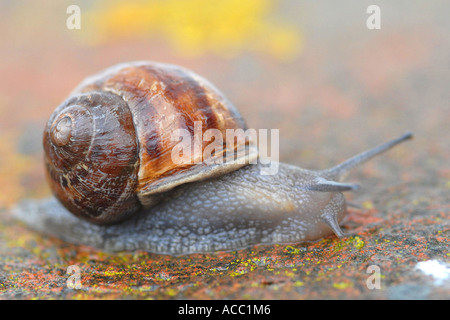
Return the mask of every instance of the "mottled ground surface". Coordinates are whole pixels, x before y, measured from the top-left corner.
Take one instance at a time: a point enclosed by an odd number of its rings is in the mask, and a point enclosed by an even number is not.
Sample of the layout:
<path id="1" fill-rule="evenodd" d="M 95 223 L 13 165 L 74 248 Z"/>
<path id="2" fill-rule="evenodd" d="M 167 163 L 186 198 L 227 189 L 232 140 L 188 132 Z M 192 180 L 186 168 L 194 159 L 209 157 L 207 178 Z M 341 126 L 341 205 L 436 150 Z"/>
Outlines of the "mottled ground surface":
<path id="1" fill-rule="evenodd" d="M 80 1 L 83 17 L 81 30 L 68 30 L 66 8 L 75 1 L 36 6 L 31 0 L 18 5 L 2 2 L 0 17 L 0 183 L 0 299 L 446 299 L 450 299 L 449 260 L 450 178 L 450 90 L 450 27 L 447 1 L 376 1 L 381 9 L 381 30 L 368 30 L 366 25 L 368 1 L 345 1 L 337 5 L 324 1 L 247 2 L 246 7 L 230 0 L 216 8 L 207 1 L 171 1 L 164 6 L 153 3 L 139 6 L 121 3 L 91 5 Z M 316 242 L 253 247 L 238 251 L 173 257 L 140 252 L 109 254 L 37 234 L 12 218 L 10 208 L 21 199 L 46 197 L 50 194 L 45 182 L 42 161 L 41 132 L 51 112 L 84 77 L 112 64 L 138 59 L 155 60 L 179 64 L 192 69 L 214 82 L 241 111 L 251 128 L 280 128 L 280 160 L 307 168 L 320 169 L 336 164 L 348 157 L 409 130 L 414 132 L 415 138 L 353 172 L 347 179 L 363 185 L 359 191 L 347 197 L 361 209 L 351 208 L 343 227 L 351 236 L 341 239 L 330 237 Z M 68 288 L 68 266 L 78 267 L 82 288 Z"/>

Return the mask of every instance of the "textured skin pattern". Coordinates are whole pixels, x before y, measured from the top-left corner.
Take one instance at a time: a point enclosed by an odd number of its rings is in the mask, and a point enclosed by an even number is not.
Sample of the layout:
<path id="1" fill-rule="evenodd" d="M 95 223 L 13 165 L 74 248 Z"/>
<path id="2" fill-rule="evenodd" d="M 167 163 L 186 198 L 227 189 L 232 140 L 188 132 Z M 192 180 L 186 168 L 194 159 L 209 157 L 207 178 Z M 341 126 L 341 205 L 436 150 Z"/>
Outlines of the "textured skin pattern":
<path id="1" fill-rule="evenodd" d="M 173 255 L 224 250 L 233 250 L 259 243 L 282 243 L 315 240 L 334 233 L 322 219 L 323 214 L 333 214 L 340 223 L 346 212 L 344 196 L 340 193 L 308 191 L 307 187 L 317 178 L 317 173 L 280 163 L 278 175 L 260 175 L 261 165 L 249 165 L 239 170 L 214 179 L 182 185 L 173 190 L 166 195 L 167 199 L 153 208 L 118 224 L 107 226 L 99 226 L 80 220 L 73 216 L 53 199 L 40 202 L 32 201 L 26 202 L 17 207 L 15 211 L 16 216 L 37 230 L 59 237 L 70 242 L 86 244 L 109 251 L 123 251 L 142 250 Z"/>

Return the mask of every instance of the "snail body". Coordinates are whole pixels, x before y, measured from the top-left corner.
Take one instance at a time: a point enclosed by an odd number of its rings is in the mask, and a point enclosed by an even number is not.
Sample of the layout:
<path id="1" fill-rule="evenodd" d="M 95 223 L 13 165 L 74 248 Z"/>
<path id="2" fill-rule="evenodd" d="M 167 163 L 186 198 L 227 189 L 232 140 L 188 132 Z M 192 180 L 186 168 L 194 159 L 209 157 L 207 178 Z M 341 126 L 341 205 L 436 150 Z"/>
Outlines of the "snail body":
<path id="1" fill-rule="evenodd" d="M 196 74 L 175 66 L 150 62 L 136 62 L 116 66 L 85 80 L 52 115 L 44 132 L 45 161 L 51 188 L 56 197 L 40 201 L 26 201 L 15 209 L 16 216 L 38 230 L 74 243 L 86 244 L 109 251 L 140 250 L 173 255 L 237 249 L 260 243 L 284 243 L 314 240 L 334 234 L 340 237 L 345 236 L 339 226 L 346 213 L 346 203 L 343 192 L 357 189 L 358 185 L 339 182 L 353 167 L 412 137 L 409 133 L 358 155 L 330 169 L 319 171 L 313 171 L 282 163 L 276 163 L 277 174 L 263 174 L 264 170 L 271 163 L 251 162 L 259 156 L 252 141 L 244 141 L 228 149 L 225 141 L 208 157 L 194 163 L 174 164 L 171 158 L 171 152 L 176 144 L 170 137 L 170 133 L 181 126 L 192 133 L 194 121 L 200 121 L 205 129 L 214 129 L 222 133 L 229 129 L 245 129 L 246 125 L 236 108 L 211 84 Z M 215 161 L 230 154 L 232 161 Z M 200 153 L 207 147 L 206 143 L 201 145 Z"/>

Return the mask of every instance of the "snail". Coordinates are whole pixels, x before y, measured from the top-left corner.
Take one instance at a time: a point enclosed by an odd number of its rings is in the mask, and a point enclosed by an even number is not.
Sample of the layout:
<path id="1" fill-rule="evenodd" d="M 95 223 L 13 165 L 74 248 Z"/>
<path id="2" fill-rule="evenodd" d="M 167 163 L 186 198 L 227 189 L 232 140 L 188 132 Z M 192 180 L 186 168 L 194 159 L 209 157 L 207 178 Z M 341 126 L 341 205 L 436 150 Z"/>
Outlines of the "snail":
<path id="1" fill-rule="evenodd" d="M 198 161 L 173 162 L 173 154 L 179 155 L 188 150 L 173 152 L 180 142 L 170 136 L 180 127 L 188 132 L 188 139 L 194 139 L 195 123 L 201 123 L 203 133 L 210 129 L 221 135 L 227 130 L 246 130 L 246 123 L 235 106 L 209 82 L 193 72 L 178 66 L 152 62 L 140 61 L 116 65 L 84 80 L 52 114 L 44 131 L 45 166 L 49 183 L 54 196 L 47 199 L 24 201 L 13 210 L 17 217 L 35 229 L 73 243 L 84 244 L 108 251 L 124 251 L 143 250 L 156 253 L 175 255 L 238 249 L 257 244 L 291 243 L 316 240 L 334 234 L 339 237 L 345 236 L 339 225 L 346 214 L 347 205 L 343 192 L 358 189 L 356 184 L 339 182 L 354 167 L 412 137 L 410 132 L 353 157 L 334 167 L 319 171 L 306 170 L 289 164 L 277 163 L 276 174 L 263 174 L 269 164 L 258 160 L 258 149 L 251 139 L 230 142 L 218 140 L 211 152 L 204 152 L 212 140 L 203 139 L 191 156 Z"/>

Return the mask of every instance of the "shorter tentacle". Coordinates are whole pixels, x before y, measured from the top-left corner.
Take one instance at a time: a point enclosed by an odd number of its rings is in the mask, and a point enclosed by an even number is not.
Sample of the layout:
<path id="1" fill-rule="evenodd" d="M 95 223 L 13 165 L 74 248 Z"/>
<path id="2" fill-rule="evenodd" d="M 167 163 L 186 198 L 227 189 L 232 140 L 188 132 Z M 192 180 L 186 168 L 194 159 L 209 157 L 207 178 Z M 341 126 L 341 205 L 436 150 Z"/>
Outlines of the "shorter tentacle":
<path id="1" fill-rule="evenodd" d="M 340 227 L 338 222 L 336 214 L 334 214 L 331 212 L 327 212 L 321 216 L 323 222 L 325 222 L 333 231 L 335 233 L 337 237 L 341 238 L 346 236 L 345 234 Z"/>

